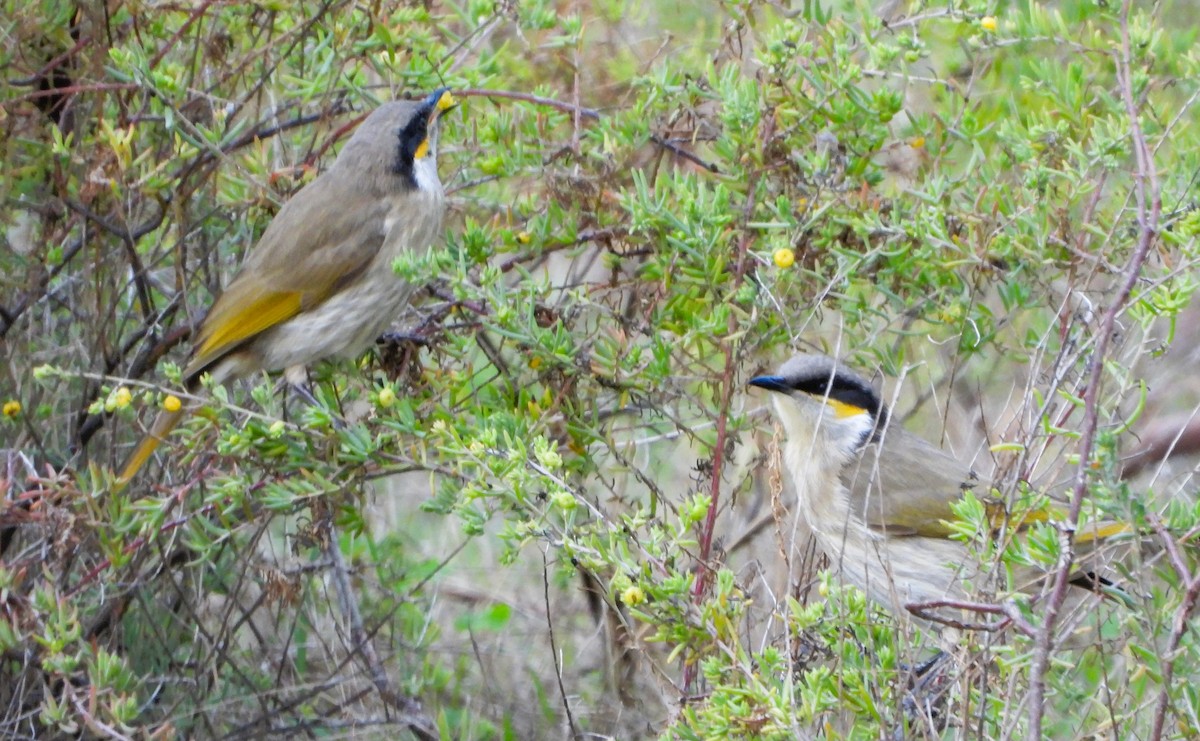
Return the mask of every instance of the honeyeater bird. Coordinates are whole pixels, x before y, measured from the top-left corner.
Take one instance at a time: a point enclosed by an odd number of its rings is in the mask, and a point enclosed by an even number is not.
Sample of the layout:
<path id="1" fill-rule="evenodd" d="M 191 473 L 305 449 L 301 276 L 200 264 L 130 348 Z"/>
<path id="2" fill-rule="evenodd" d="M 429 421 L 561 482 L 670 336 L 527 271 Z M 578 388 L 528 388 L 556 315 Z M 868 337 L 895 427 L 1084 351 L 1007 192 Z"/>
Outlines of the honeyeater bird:
<path id="1" fill-rule="evenodd" d="M 450 92 L 442 88 L 420 101 L 395 101 L 380 106 L 359 125 L 330 168 L 286 201 L 225 291 L 215 301 L 196 333 L 191 359 L 182 376 L 191 390 L 207 372 L 217 383 L 262 372 L 284 370 L 289 381 L 301 378 L 305 365 L 325 357 L 355 357 L 386 329 L 413 295 L 416 288 L 393 273 L 393 261 L 406 251 L 427 249 L 439 233 L 445 209 L 444 193 L 437 169 L 438 117 L 457 104 Z M 187 411 L 161 411 L 152 427 L 128 459 L 117 481 L 127 484 Z"/>
<path id="2" fill-rule="evenodd" d="M 800 512 L 836 571 L 878 603 L 898 614 L 910 603 L 968 599 L 962 580 L 969 577 L 979 587 L 980 565 L 972 566 L 967 544 L 951 538 L 952 505 L 969 489 L 982 488 L 976 496 L 987 503 L 991 526 L 1016 533 L 1036 522 L 1062 518 L 1063 513 L 1046 508 L 1022 514 L 1019 523 L 1008 519 L 1003 506 L 987 500 L 988 493 L 968 466 L 929 442 L 890 423 L 888 411 L 879 395 L 865 379 L 826 355 L 800 354 L 787 361 L 775 374 L 752 378 L 749 384 L 774 392 L 774 408 L 786 439 L 781 444 L 784 465 L 794 484 Z M 1088 570 L 1086 555 L 1098 559 L 1103 545 L 1130 531 L 1125 525 L 1101 522 L 1080 526 L 1073 544 L 1084 565 L 1072 573 L 1072 584 L 1079 588 L 1120 594 L 1107 580 Z M 1030 565 L 1013 574 L 1018 589 L 1035 590 L 1048 571 Z"/>

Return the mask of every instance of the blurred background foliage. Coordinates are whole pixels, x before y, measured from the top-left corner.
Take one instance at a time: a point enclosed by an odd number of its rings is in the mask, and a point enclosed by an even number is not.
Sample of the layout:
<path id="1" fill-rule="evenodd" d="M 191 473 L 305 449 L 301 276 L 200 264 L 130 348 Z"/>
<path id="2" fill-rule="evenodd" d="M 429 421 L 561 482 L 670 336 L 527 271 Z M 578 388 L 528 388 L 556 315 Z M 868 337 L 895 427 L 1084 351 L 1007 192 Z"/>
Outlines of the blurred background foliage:
<path id="1" fill-rule="evenodd" d="M 4 502 L 0 507 L 0 682 L 5 737 L 441 736 L 447 738 L 640 737 L 1024 737 L 1037 717 L 1050 737 L 1195 737 L 1200 731 L 1195 634 L 1196 410 L 1200 408 L 1196 184 L 1199 165 L 1197 11 L 1187 2 L 936 0 L 745 2 L 370 2 L 279 0 L 266 3 L 3 0 L 0 127 L 0 388 Z M 1136 604 L 1095 611 L 1091 644 L 1038 666 L 1033 639 L 1012 628 L 958 635 L 877 610 L 828 575 L 790 507 L 764 399 L 744 383 L 799 349 L 828 351 L 877 378 L 901 422 L 972 462 L 1011 503 L 1033 490 L 1064 498 L 1083 469 L 1088 516 L 1128 519 L 1153 543 L 1124 567 Z M 111 474 L 177 381 L 191 329 L 283 202 L 328 163 L 359 119 L 381 101 L 449 85 L 464 104 L 444 120 L 439 167 L 451 201 L 444 241 L 395 267 L 427 290 L 368 356 L 311 368 L 319 408 L 298 402 L 266 379 L 211 393 L 131 488 L 114 494 Z M 1016 560 L 1056 564 L 1057 538 L 979 551 L 999 569 Z M 938 645 L 955 646 L 933 669 L 917 671 Z M 1036 629 L 1040 602 L 1017 606 Z M 984 605 L 1013 598 L 980 590 Z"/>

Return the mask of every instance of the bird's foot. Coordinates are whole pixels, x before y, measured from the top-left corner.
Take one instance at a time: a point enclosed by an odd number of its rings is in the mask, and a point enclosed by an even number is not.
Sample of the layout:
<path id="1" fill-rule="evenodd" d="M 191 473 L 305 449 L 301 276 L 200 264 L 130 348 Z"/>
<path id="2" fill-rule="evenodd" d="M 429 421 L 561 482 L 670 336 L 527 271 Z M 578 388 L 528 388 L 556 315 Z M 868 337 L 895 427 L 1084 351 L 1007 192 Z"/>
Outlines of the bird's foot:
<path id="1" fill-rule="evenodd" d="M 306 369 L 302 368 L 288 368 L 284 373 L 286 386 L 294 393 L 314 408 L 328 412 L 333 427 L 337 430 L 342 430 L 346 428 L 346 423 L 339 413 L 327 408 L 312 392 L 311 380 Z"/>

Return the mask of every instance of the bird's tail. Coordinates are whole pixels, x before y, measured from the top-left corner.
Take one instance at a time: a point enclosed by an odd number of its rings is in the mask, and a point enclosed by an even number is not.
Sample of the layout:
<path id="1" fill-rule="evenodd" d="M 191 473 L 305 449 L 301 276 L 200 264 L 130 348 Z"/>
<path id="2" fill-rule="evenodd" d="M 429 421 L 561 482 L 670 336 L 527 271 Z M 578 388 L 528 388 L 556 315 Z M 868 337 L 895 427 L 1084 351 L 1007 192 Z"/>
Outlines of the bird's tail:
<path id="1" fill-rule="evenodd" d="M 184 406 L 174 411 L 160 411 L 150 431 L 146 434 L 126 461 L 124 466 L 116 481 L 116 490 L 123 489 L 145 464 L 160 444 L 166 437 L 178 424 L 186 412 Z"/>

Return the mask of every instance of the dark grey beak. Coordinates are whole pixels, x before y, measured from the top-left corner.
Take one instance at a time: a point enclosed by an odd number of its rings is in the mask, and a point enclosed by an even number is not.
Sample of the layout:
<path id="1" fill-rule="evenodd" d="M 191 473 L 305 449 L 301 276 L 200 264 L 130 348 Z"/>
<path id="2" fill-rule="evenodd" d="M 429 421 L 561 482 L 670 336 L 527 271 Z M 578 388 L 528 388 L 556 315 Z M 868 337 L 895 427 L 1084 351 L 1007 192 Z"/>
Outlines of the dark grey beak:
<path id="1" fill-rule="evenodd" d="M 749 380 L 749 385 L 754 386 L 781 393 L 790 393 L 792 389 L 787 385 L 782 377 L 778 376 L 759 376 Z"/>

